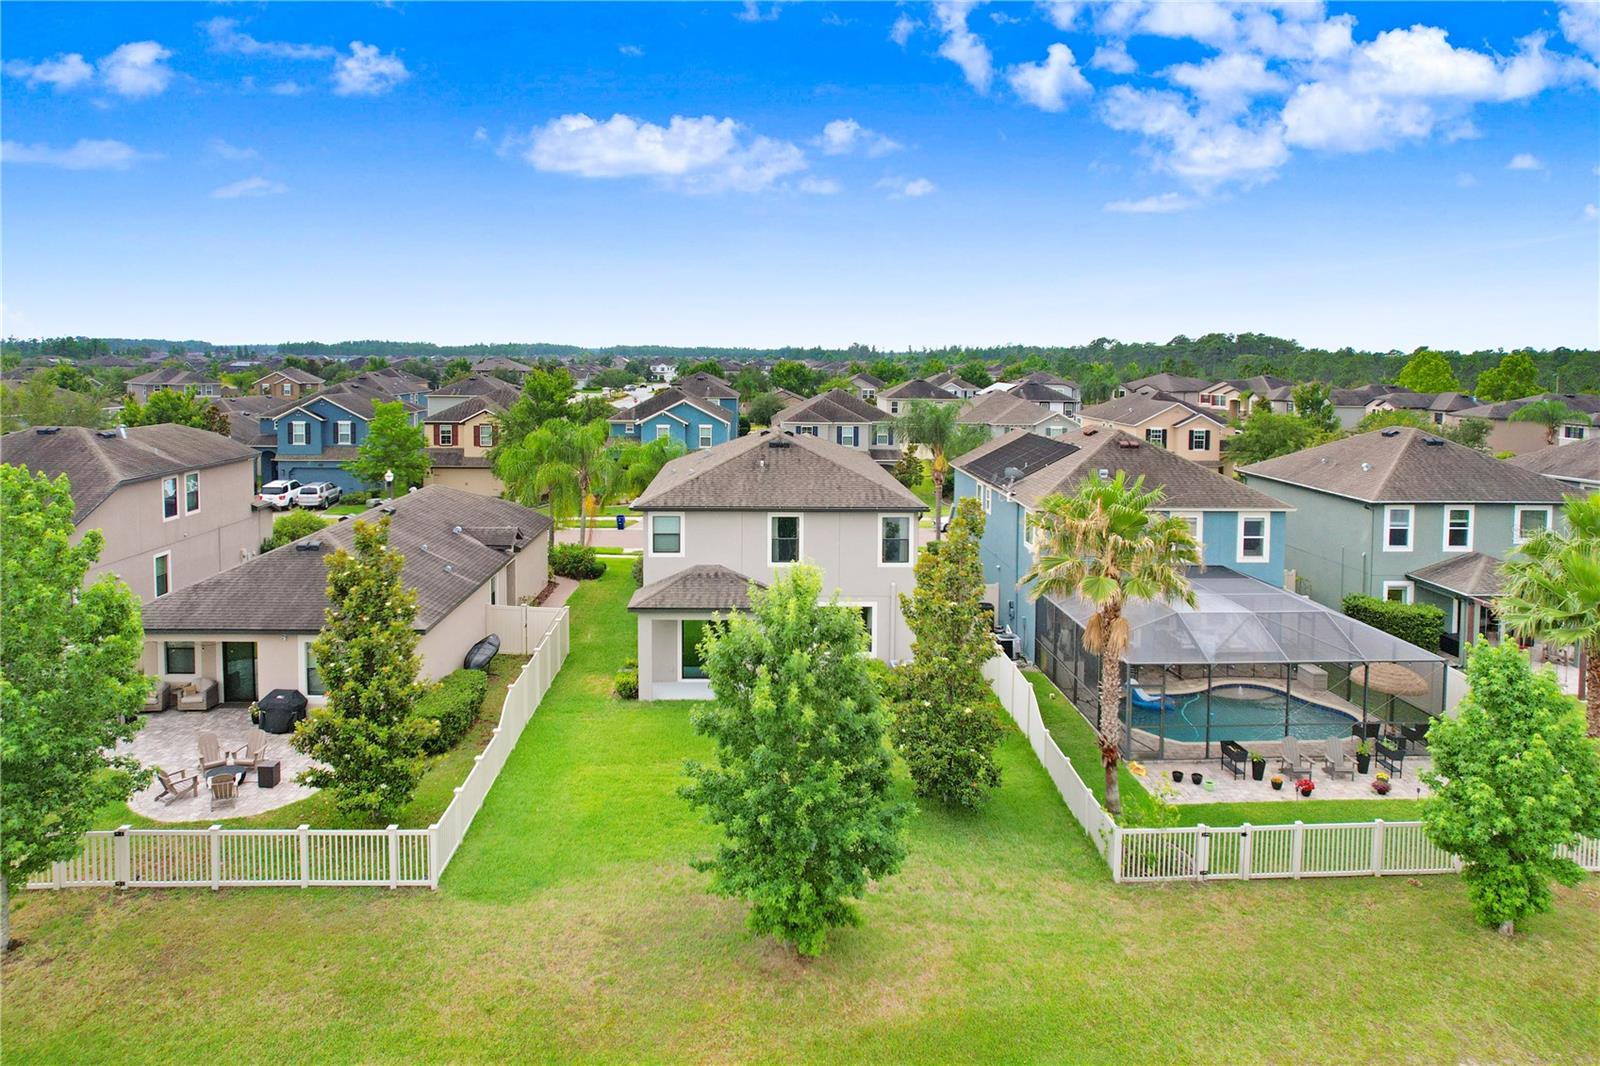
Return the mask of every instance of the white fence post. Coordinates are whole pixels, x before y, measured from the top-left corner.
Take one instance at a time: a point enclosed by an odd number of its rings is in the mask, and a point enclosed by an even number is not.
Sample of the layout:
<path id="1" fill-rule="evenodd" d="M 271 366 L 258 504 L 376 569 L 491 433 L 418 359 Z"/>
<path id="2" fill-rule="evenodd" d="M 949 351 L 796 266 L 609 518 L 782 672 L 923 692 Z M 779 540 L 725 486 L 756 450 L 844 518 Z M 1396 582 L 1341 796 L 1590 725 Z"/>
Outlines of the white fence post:
<path id="1" fill-rule="evenodd" d="M 113 857 L 114 861 L 113 878 L 116 887 L 125 888 L 131 880 L 131 841 L 128 835 L 132 828 L 130 825 L 124 824 L 115 831 Z"/>
<path id="2" fill-rule="evenodd" d="M 439 864 L 439 823 L 435 822 L 428 830 L 427 846 L 429 873 L 429 886 L 431 890 L 437 890 L 440 869 Z"/>
<path id="3" fill-rule="evenodd" d="M 1242 881 L 1250 879 L 1253 856 L 1253 831 L 1250 823 L 1246 822 L 1240 827 L 1239 862 L 1239 877 Z"/>
<path id="4" fill-rule="evenodd" d="M 221 824 L 213 824 L 208 831 L 209 835 L 211 878 L 211 886 L 214 891 L 221 888 L 221 864 L 222 841 L 221 836 L 222 828 Z"/>
<path id="5" fill-rule="evenodd" d="M 1210 851 L 1210 832 L 1204 823 L 1197 823 L 1196 830 L 1195 876 L 1197 880 L 1203 880 L 1206 876 L 1209 869 Z"/>
<path id="6" fill-rule="evenodd" d="M 297 829 L 300 876 L 300 884 L 302 888 L 309 887 L 310 875 L 309 824 L 300 824 Z"/>
<path id="7" fill-rule="evenodd" d="M 1381 876 L 1384 866 L 1385 828 L 1385 822 L 1381 819 L 1377 819 L 1374 824 L 1372 843 L 1371 869 L 1374 876 Z"/>
<path id="8" fill-rule="evenodd" d="M 399 846 L 398 825 L 391 823 L 387 828 L 387 833 L 389 865 L 389 885 L 391 889 L 398 887 L 399 875 Z"/>
<path id="9" fill-rule="evenodd" d="M 1114 883 L 1120 883 L 1122 876 L 1123 831 L 1120 826 L 1114 826 L 1108 848 L 1108 858 L 1111 864 L 1111 869 Z"/>
<path id="10" fill-rule="evenodd" d="M 1294 822 L 1291 847 L 1291 871 L 1293 878 L 1300 879 L 1302 871 L 1304 834 L 1304 823 L 1298 819 Z"/>

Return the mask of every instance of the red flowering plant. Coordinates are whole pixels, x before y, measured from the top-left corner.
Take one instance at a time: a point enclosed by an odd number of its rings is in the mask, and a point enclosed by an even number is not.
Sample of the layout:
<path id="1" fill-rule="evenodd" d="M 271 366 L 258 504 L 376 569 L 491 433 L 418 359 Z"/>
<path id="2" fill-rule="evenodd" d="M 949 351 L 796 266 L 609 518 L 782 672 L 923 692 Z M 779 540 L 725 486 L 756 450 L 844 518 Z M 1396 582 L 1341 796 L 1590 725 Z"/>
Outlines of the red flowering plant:
<path id="1" fill-rule="evenodd" d="M 1315 783 L 1311 778 L 1307 777 L 1296 781 L 1295 786 L 1302 796 L 1309 797 L 1315 789 Z"/>

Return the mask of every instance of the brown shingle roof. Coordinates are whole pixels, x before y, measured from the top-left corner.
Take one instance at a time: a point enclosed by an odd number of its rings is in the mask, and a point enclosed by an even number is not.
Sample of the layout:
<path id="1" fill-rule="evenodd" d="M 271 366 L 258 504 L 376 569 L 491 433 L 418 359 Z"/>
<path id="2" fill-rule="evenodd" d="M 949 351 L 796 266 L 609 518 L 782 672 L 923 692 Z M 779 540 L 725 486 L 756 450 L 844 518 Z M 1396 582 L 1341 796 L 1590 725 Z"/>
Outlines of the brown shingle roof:
<path id="1" fill-rule="evenodd" d="M 780 412 L 774 419 L 774 424 L 791 423 L 870 423 L 887 421 L 888 417 L 883 410 L 842 389 L 833 389 L 828 392 L 793 405 Z"/>
<path id="2" fill-rule="evenodd" d="M 883 398 L 902 400 L 924 399 L 938 401 L 951 401 L 960 400 L 957 396 L 923 379 L 913 379 L 880 393 Z"/>
<path id="3" fill-rule="evenodd" d="M 1482 502 L 1559 503 L 1561 490 L 1550 480 L 1419 429 L 1407 427 L 1370 431 L 1240 468 L 1240 474 L 1299 485 L 1367 502 Z"/>
<path id="4" fill-rule="evenodd" d="M 1188 414 L 1179 414 L 1180 419 L 1186 420 L 1194 415 L 1202 416 L 1220 425 L 1224 424 L 1222 418 L 1165 393 L 1158 392 L 1150 395 L 1132 393 L 1120 398 L 1115 398 L 1083 409 L 1080 416 L 1083 420 L 1102 420 L 1120 425 L 1138 425 L 1174 407 L 1182 408 Z"/>
<path id="5" fill-rule="evenodd" d="M 886 472 L 865 450 L 844 447 L 809 436 L 790 436 L 763 431 L 708 449 L 694 452 L 670 461 L 633 505 L 636 510 L 884 511 L 927 510 L 923 502 Z"/>
<path id="6" fill-rule="evenodd" d="M 515 530 L 519 549 L 550 530 L 551 518 L 517 504 L 433 484 L 392 500 L 389 546 L 405 557 L 401 580 L 418 594 L 417 628 L 425 632 L 456 608 L 509 561 L 507 553 L 472 535 L 474 528 L 491 542 L 508 543 L 507 528 Z M 145 632 L 315 632 L 321 629 L 327 604 L 325 557 L 338 547 L 349 549 L 354 543 L 353 520 L 343 522 L 144 605 Z M 371 509 L 358 518 L 377 522 L 383 509 Z M 321 550 L 301 550 L 311 542 L 319 542 Z"/>
<path id="7" fill-rule="evenodd" d="M 1033 426 L 1059 416 L 1040 404 L 1020 396 L 1005 392 L 991 392 L 978 397 L 957 416 L 957 421 L 966 424 L 993 426 Z"/>
<path id="8" fill-rule="evenodd" d="M 1437 562 L 1409 573 L 1408 577 L 1465 596 L 1481 599 L 1491 599 L 1499 595 L 1502 590 L 1501 560 L 1473 551 Z"/>
<path id="9" fill-rule="evenodd" d="M 174 424 L 160 424 L 115 430 L 95 430 L 82 427 L 44 427 L 19 430 L 0 437 L 0 459 L 9 464 L 22 466 L 54 478 L 64 473 L 69 477 L 74 503 L 74 523 L 81 522 L 120 487 L 129 484 L 242 461 L 254 462 L 255 451 L 239 442 L 202 429 Z"/>
<path id="10" fill-rule="evenodd" d="M 618 409 L 610 420 L 634 423 L 645 420 L 681 404 L 686 404 L 725 423 L 732 425 L 732 414 L 715 400 L 697 397 L 685 392 L 674 385 L 658 392 L 649 398 L 631 406 Z"/>
<path id="11" fill-rule="evenodd" d="M 1120 430 L 1089 428 L 1054 438 L 1059 444 L 1076 446 L 1079 450 L 1021 480 L 1015 487 L 1012 494 L 1030 506 L 1054 492 L 1071 493 L 1079 483 L 1103 470 L 1109 478 L 1124 470 L 1130 478 L 1143 476 L 1146 489 L 1160 487 L 1164 494 L 1163 507 L 1172 509 L 1269 511 L 1293 509 L 1284 503 L 1161 447 L 1145 443 Z"/>
<path id="12" fill-rule="evenodd" d="M 501 379 L 486 375 L 473 374 L 454 381 L 433 391 L 432 395 L 437 397 L 466 396 L 486 396 L 495 400 L 503 408 L 507 408 L 516 402 L 521 394 L 517 387 Z"/>
<path id="13" fill-rule="evenodd" d="M 1041 382 L 1025 381 L 1005 390 L 1011 394 L 1039 404 L 1050 403 L 1069 403 L 1072 399 L 1069 395 L 1053 385 Z"/>
<path id="14" fill-rule="evenodd" d="M 705 399 L 737 398 L 740 394 L 720 378 L 703 371 L 689 375 L 678 377 L 673 380 L 674 386 L 693 396 Z"/>
<path id="15" fill-rule="evenodd" d="M 1123 383 L 1122 388 L 1131 392 L 1138 389 L 1147 387 L 1164 392 L 1200 392 L 1212 385 L 1211 381 L 1169 373 L 1155 373 Z"/>
<path id="16" fill-rule="evenodd" d="M 1600 484 L 1600 434 L 1576 443 L 1543 448 L 1504 460 L 1509 464 L 1547 477 L 1589 482 Z"/>
<path id="17" fill-rule="evenodd" d="M 630 610 L 748 610 L 750 605 L 748 594 L 750 578 L 721 565 L 697 565 L 640 588 L 632 595 L 628 606 Z"/>
<path id="18" fill-rule="evenodd" d="M 423 419 L 427 423 L 448 423 L 457 424 L 484 412 L 496 414 L 503 412 L 501 406 L 490 397 L 485 395 L 475 395 Z"/>
<path id="19" fill-rule="evenodd" d="M 1544 393 L 1533 396 L 1461 409 L 1451 412 L 1460 417 L 1479 417 L 1494 420 L 1505 420 L 1522 407 L 1541 400 L 1559 400 L 1574 409 L 1592 415 L 1600 415 L 1600 395 L 1588 394 L 1565 394 Z"/>

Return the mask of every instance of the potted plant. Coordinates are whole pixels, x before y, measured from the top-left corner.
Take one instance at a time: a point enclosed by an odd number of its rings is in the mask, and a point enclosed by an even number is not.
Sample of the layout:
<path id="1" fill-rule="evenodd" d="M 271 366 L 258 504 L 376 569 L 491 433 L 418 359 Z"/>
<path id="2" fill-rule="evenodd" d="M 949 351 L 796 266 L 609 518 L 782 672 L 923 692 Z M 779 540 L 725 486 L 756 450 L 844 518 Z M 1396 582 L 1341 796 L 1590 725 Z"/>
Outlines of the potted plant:
<path id="1" fill-rule="evenodd" d="M 1175 769 L 1171 771 L 1171 776 L 1174 783 L 1181 783 L 1183 779 L 1184 773 L 1181 769 Z"/>
<path id="2" fill-rule="evenodd" d="M 1191 772 L 1191 780 L 1193 784 L 1200 785 L 1203 779 L 1203 775 L 1200 771 Z"/>
<path id="3" fill-rule="evenodd" d="M 1372 782 L 1372 790 L 1379 795 L 1387 795 L 1392 788 L 1389 774 L 1383 771 L 1379 771 Z"/>
<path id="4" fill-rule="evenodd" d="M 1281 775 L 1275 774 L 1270 780 L 1271 787 L 1275 790 L 1281 790 L 1284 783 L 1284 779 Z"/>
<path id="5" fill-rule="evenodd" d="M 1208 792 L 1214 792 L 1215 788 L 1215 779 L 1206 779 L 1203 784 L 1204 789 Z"/>
<path id="6" fill-rule="evenodd" d="M 1315 786 L 1314 781 L 1310 778 L 1301 778 L 1295 782 L 1296 790 L 1300 793 L 1302 797 L 1309 798 L 1313 793 Z"/>
<path id="7" fill-rule="evenodd" d="M 1356 755 L 1357 771 L 1363 775 L 1369 771 L 1373 749 L 1372 740 L 1363 737 L 1356 747 Z"/>
<path id="8" fill-rule="evenodd" d="M 1258 781 L 1263 781 L 1266 762 L 1265 757 L 1258 753 L 1251 753 L 1250 759 L 1253 780 Z"/>

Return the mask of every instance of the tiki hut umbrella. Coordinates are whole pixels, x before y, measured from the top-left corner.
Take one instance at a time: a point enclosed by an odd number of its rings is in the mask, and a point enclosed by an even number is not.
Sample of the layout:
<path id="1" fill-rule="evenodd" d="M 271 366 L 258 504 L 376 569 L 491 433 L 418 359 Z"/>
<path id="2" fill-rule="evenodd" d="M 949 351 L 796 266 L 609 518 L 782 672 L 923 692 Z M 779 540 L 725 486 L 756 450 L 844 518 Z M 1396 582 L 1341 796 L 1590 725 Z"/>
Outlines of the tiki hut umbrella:
<path id="1" fill-rule="evenodd" d="M 1416 697 L 1428 694 L 1430 687 L 1425 679 L 1409 668 L 1396 663 L 1375 663 L 1356 667 L 1351 673 L 1351 679 L 1356 684 L 1393 695 L 1405 697 Z"/>

